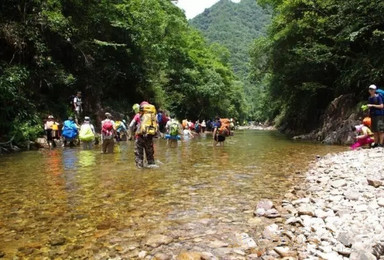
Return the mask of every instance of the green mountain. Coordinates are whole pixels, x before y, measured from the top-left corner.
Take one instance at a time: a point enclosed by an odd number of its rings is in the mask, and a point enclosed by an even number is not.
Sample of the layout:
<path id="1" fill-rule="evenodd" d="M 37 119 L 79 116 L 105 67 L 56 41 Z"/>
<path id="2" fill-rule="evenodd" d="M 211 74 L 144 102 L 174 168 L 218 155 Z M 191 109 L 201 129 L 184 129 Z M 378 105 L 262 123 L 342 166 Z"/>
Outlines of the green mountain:
<path id="1" fill-rule="evenodd" d="M 235 3 L 230 0 L 221 0 L 206 11 L 190 20 L 190 24 L 201 31 L 203 34 L 211 43 L 216 42 L 226 47 L 230 52 L 230 62 L 237 76 L 243 81 L 248 77 L 249 71 L 248 67 L 249 59 L 249 51 L 255 39 L 266 34 L 266 27 L 270 24 L 271 18 L 271 11 L 264 9 L 258 5 L 256 0 L 242 0 L 238 3 Z"/>

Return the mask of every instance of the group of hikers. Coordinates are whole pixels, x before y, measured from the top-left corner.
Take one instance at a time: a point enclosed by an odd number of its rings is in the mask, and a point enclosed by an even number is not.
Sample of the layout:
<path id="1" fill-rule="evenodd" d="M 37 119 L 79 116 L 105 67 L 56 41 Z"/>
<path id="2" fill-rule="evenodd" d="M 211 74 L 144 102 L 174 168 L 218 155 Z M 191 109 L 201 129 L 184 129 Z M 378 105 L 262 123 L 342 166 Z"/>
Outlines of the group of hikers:
<path id="1" fill-rule="evenodd" d="M 234 120 L 216 117 L 215 120 L 205 120 L 193 122 L 189 120 L 185 119 L 180 123 L 176 118 L 174 114 L 169 114 L 161 110 L 157 111 L 154 105 L 144 101 L 132 107 L 135 115 L 128 125 L 126 120 L 119 118 L 115 122 L 110 112 L 105 113 L 105 119 L 101 122 L 100 129 L 100 134 L 96 133 L 95 127 L 88 116 L 83 117 L 83 122 L 79 125 L 79 120 L 82 113 L 82 109 L 81 92 L 78 92 L 73 101 L 73 106 L 75 114 L 75 118 L 71 117 L 64 121 L 61 130 L 59 124 L 52 115 L 48 116 L 44 126 L 49 147 L 56 147 L 55 140 L 60 139 L 63 141 L 63 146 L 73 146 L 81 142 L 83 149 L 92 149 L 94 144 L 101 142 L 101 147 L 102 153 L 113 153 L 115 142 L 119 142 L 124 138 L 127 140 L 135 140 L 135 163 L 138 168 L 143 168 L 145 164 L 144 159 L 145 157 L 147 162 L 146 167 L 150 168 L 157 167 L 154 158 L 154 154 L 153 139 L 158 137 L 166 139 L 169 147 L 176 147 L 181 139 L 188 140 L 207 131 L 213 131 L 213 137 L 214 145 L 223 145 L 227 137 L 233 134 L 234 124 Z"/>
<path id="2" fill-rule="evenodd" d="M 352 150 L 356 149 L 360 147 L 368 145 L 372 148 L 383 147 L 384 143 L 384 103 L 383 105 L 384 97 L 384 90 L 379 89 L 376 85 L 370 85 L 368 88 L 369 96 L 368 100 L 368 104 L 361 107 L 363 111 L 368 111 L 370 115 L 368 115 L 363 119 L 361 124 L 352 127 L 352 131 L 356 133 L 356 141 L 351 147 Z"/>

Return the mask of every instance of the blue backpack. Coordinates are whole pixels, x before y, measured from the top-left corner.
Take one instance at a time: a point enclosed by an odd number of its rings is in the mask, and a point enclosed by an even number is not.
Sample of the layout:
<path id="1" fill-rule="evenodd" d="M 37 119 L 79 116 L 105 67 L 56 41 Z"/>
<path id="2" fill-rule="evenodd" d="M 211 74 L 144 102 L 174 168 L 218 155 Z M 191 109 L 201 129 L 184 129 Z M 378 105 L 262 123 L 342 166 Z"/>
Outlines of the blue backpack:
<path id="1" fill-rule="evenodd" d="M 376 94 L 378 94 L 382 99 L 384 103 L 384 90 L 382 89 L 378 89 L 376 90 Z"/>
<path id="2" fill-rule="evenodd" d="M 73 139 L 77 136 L 78 132 L 78 130 L 75 123 L 73 121 L 67 120 L 64 123 L 63 131 L 62 132 L 62 136 L 68 139 Z"/>

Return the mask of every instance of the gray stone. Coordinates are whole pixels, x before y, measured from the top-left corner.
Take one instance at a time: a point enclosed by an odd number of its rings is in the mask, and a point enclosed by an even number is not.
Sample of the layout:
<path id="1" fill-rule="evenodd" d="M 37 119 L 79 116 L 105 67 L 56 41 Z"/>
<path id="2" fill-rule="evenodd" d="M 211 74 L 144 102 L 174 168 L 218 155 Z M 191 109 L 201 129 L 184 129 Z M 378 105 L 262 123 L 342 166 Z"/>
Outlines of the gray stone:
<path id="1" fill-rule="evenodd" d="M 377 203 L 380 207 L 384 207 L 384 198 L 378 198 Z"/>
<path id="2" fill-rule="evenodd" d="M 308 205 L 301 205 L 298 209 L 298 214 L 299 216 L 303 215 L 314 216 L 314 211 L 312 207 Z"/>
<path id="3" fill-rule="evenodd" d="M 349 200 L 357 201 L 360 197 L 360 193 L 353 191 L 348 191 L 344 193 L 345 198 Z"/>
<path id="4" fill-rule="evenodd" d="M 275 209 L 270 209 L 265 212 L 265 217 L 270 218 L 275 218 L 280 217 L 280 213 Z"/>
<path id="5" fill-rule="evenodd" d="M 257 208 L 254 213 L 255 216 L 264 216 L 266 211 L 264 210 L 266 209 L 261 208 Z"/>
<path id="6" fill-rule="evenodd" d="M 359 250 L 351 253 L 349 259 L 352 260 L 376 260 L 376 257 L 372 254 L 363 250 Z"/>
<path id="7" fill-rule="evenodd" d="M 265 211 L 269 210 L 273 208 L 273 202 L 269 200 L 262 200 L 260 201 L 259 201 L 256 208 L 259 209 L 261 208 L 265 210 Z"/>
<path id="8" fill-rule="evenodd" d="M 331 182 L 331 186 L 334 188 L 340 188 L 347 185 L 346 181 L 341 179 L 340 180 L 336 180 Z"/>
<path id="9" fill-rule="evenodd" d="M 353 237 L 348 233 L 346 232 L 342 232 L 338 235 L 337 240 L 341 243 L 346 247 L 351 247 L 354 242 L 354 241 Z"/>
<path id="10" fill-rule="evenodd" d="M 268 226 L 264 229 L 263 234 L 263 236 L 267 239 L 276 239 L 274 238 L 278 237 L 279 233 L 279 229 L 277 225 L 275 224 L 273 224 Z"/>

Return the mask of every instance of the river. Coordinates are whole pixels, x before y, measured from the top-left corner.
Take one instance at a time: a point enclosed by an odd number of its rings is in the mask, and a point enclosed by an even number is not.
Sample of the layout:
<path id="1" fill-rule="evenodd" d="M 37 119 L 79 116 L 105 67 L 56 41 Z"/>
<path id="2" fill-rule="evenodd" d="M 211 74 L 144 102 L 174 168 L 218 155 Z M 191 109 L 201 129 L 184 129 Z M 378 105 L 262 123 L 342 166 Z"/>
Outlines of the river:
<path id="1" fill-rule="evenodd" d="M 0 254 L 5 258 L 60 259 L 133 259 L 146 254 L 150 256 L 159 253 L 176 255 L 183 250 L 204 251 L 219 255 L 232 255 L 231 236 L 238 233 L 246 233 L 257 241 L 264 224 L 252 222 L 253 211 L 258 200 L 264 198 L 275 200 L 281 198 L 292 185 L 292 177 L 296 171 L 303 171 L 316 156 L 346 150 L 342 147 L 290 141 L 275 131 L 238 131 L 235 136 L 228 139 L 224 147 L 213 147 L 210 135 L 180 142 L 178 148 L 167 147 L 165 140 L 156 140 L 155 145 L 155 156 L 161 168 L 139 170 L 134 167 L 133 144 L 124 142 L 116 146 L 114 154 L 102 155 L 99 150 L 84 151 L 79 148 L 70 148 L 24 152 L 0 157 Z"/>

